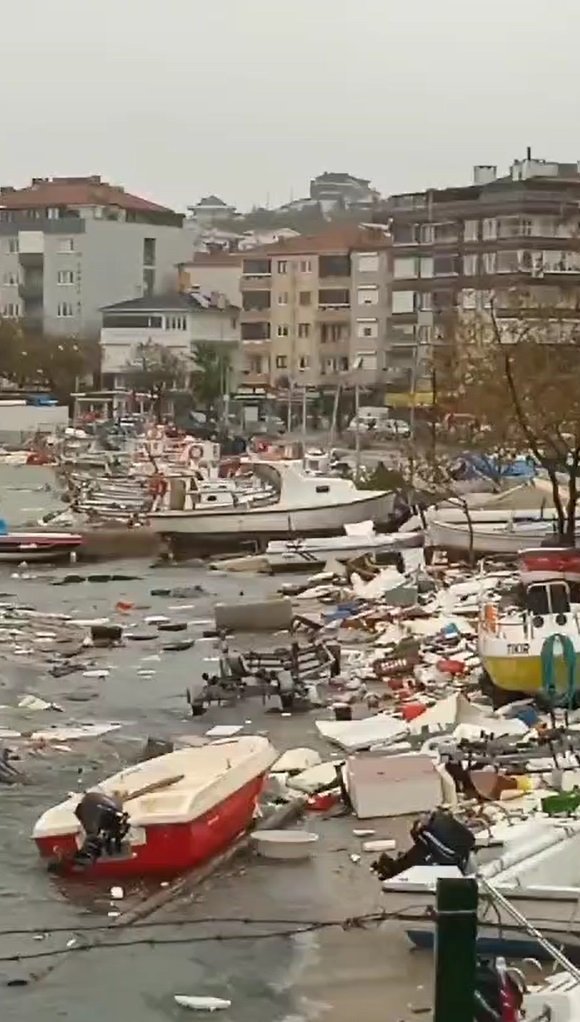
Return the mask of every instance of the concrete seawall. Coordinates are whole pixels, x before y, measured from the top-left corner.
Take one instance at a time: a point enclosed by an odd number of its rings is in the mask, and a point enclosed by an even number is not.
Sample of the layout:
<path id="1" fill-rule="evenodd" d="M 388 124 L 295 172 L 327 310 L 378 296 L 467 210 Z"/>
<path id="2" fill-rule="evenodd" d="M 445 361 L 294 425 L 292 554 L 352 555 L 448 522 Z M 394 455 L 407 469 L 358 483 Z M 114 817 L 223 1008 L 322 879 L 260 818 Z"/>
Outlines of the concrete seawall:
<path id="1" fill-rule="evenodd" d="M 84 542 L 82 548 L 79 552 L 79 559 L 106 559 L 140 557 L 158 557 L 163 549 L 163 543 L 159 535 L 145 527 L 118 527 L 114 528 L 86 530 L 82 533 Z"/>

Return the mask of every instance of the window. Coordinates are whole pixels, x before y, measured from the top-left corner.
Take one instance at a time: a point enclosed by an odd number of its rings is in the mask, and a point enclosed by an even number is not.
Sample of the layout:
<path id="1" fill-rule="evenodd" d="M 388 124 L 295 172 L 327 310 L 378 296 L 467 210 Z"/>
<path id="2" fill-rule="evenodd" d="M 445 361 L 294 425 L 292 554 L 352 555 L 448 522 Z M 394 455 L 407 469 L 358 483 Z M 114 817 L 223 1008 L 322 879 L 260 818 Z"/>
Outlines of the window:
<path id="1" fill-rule="evenodd" d="M 416 244 L 417 240 L 418 225 L 412 224 L 395 224 L 393 232 L 393 243 L 396 245 Z"/>
<path id="2" fill-rule="evenodd" d="M 508 217 L 497 220 L 497 236 L 501 238 L 528 236 L 532 235 L 532 220 L 518 217 Z"/>
<path id="3" fill-rule="evenodd" d="M 57 274 L 57 283 L 60 285 L 70 285 L 74 284 L 74 272 L 71 270 L 59 270 Z"/>
<path id="4" fill-rule="evenodd" d="M 469 241 L 477 241 L 479 237 L 479 220 L 468 220 L 464 222 L 464 240 Z"/>
<path id="5" fill-rule="evenodd" d="M 156 239 L 154 238 L 147 237 L 143 239 L 143 262 L 144 266 L 155 266 L 156 246 Z"/>
<path id="6" fill-rule="evenodd" d="M 374 338 L 378 337 L 378 320 L 358 320 L 357 325 L 357 336 L 360 338 Z"/>
<path id="7" fill-rule="evenodd" d="M 261 321 L 257 322 L 241 322 L 241 339 L 248 341 L 254 340 L 263 341 L 270 339 L 270 323 L 267 321 Z"/>
<path id="8" fill-rule="evenodd" d="M 432 278 L 434 274 L 434 261 L 433 257 L 429 256 L 427 257 L 422 257 L 420 260 L 420 278 Z"/>
<path id="9" fill-rule="evenodd" d="M 379 268 L 379 258 L 378 253 L 366 253 L 358 255 L 358 272 L 378 272 Z"/>
<path id="10" fill-rule="evenodd" d="M 3 283 L 6 286 L 18 286 L 18 276 L 16 272 L 9 271 L 4 274 Z"/>
<path id="11" fill-rule="evenodd" d="M 246 276 L 269 276 L 271 273 L 271 260 L 267 259 L 243 259 L 243 274 Z"/>
<path id="12" fill-rule="evenodd" d="M 434 257 L 433 264 L 433 276 L 446 276 L 455 275 L 459 272 L 460 264 L 459 256 L 456 254 L 449 254 L 451 255 L 438 256 Z"/>
<path id="13" fill-rule="evenodd" d="M 142 314 L 131 313 L 127 314 L 109 313 L 105 312 L 103 315 L 103 327 L 126 328 L 156 328 L 158 329 L 162 327 L 162 317 L 158 315 Z"/>
<path id="14" fill-rule="evenodd" d="M 477 294 L 476 290 L 466 289 L 461 292 L 461 306 L 464 310 L 477 308 Z"/>
<path id="15" fill-rule="evenodd" d="M 498 252 L 497 257 L 497 273 L 514 273 L 518 272 L 519 266 L 519 254 L 517 250 L 510 250 L 506 251 Z"/>
<path id="16" fill-rule="evenodd" d="M 300 306 L 307 306 L 311 305 L 312 295 L 311 291 L 300 291 L 299 294 L 299 302 Z"/>
<path id="17" fill-rule="evenodd" d="M 484 274 L 494 274 L 496 271 L 497 257 L 497 253 L 493 252 L 489 252 L 483 254 L 483 270 Z"/>
<path id="18" fill-rule="evenodd" d="M 58 207 L 47 207 L 46 214 L 48 219 L 59 219 L 60 211 Z"/>
<path id="19" fill-rule="evenodd" d="M 301 260 L 299 264 L 299 268 L 301 273 L 307 273 L 311 272 L 311 260 Z"/>
<path id="20" fill-rule="evenodd" d="M 433 242 L 434 238 L 434 229 L 432 224 L 421 224 L 420 227 L 420 240 L 422 244 L 429 244 Z"/>
<path id="21" fill-rule="evenodd" d="M 410 279 L 417 277 L 417 259 L 414 257 L 400 257 L 394 259 L 393 274 L 395 279 Z"/>
<path id="22" fill-rule="evenodd" d="M 497 238 L 497 222 L 495 218 L 491 219 L 483 219 L 483 240 L 489 240 Z"/>
<path id="23" fill-rule="evenodd" d="M 376 286 L 363 286 L 358 288 L 358 294 L 357 296 L 359 304 L 372 305 L 377 305 L 379 300 L 378 287 Z"/>
<path id="24" fill-rule="evenodd" d="M 236 330 L 237 329 L 238 321 L 236 317 L 232 317 L 230 321 L 231 328 L 232 330 Z M 186 319 L 184 316 L 184 324 L 183 329 L 187 329 Z"/>
<path id="25" fill-rule="evenodd" d="M 242 307 L 244 311 L 257 311 L 270 308 L 271 302 L 271 294 L 269 290 L 244 290 L 242 294 Z"/>
<path id="26" fill-rule="evenodd" d="M 14 254 L 18 253 L 19 249 L 18 237 L 9 237 L 7 244 L 7 249 L 9 253 Z"/>
<path id="27" fill-rule="evenodd" d="M 287 305 L 288 303 L 288 294 L 287 292 L 283 292 L 278 295 L 277 301 L 278 305 L 283 306 Z"/>
<path id="28" fill-rule="evenodd" d="M 310 364 L 310 361 L 308 356 L 300 356 L 299 359 L 299 368 L 302 369 L 308 369 Z"/>
<path id="29" fill-rule="evenodd" d="M 348 289 L 329 288 L 319 290 L 318 297 L 318 302 L 320 307 L 325 306 L 337 306 L 348 307 L 350 304 L 350 293 Z"/>
<path id="30" fill-rule="evenodd" d="M 287 356 L 276 356 L 276 368 L 281 369 L 286 369 L 288 364 L 288 360 Z"/>
<path id="31" fill-rule="evenodd" d="M 330 324 L 326 323 L 321 325 L 321 343 L 332 342 L 337 342 L 347 337 L 349 329 L 348 324 L 336 323 Z"/>
<path id="32" fill-rule="evenodd" d="M 362 370 L 377 370 L 377 353 L 372 351 L 357 351 L 355 358 L 355 365 Z"/>
<path id="33" fill-rule="evenodd" d="M 277 260 L 277 272 L 280 274 L 287 274 L 288 264 L 287 260 Z"/>
<path id="34" fill-rule="evenodd" d="M 57 316 L 60 318 L 69 318 L 74 316 L 74 309 L 72 303 L 68 302 L 60 302 L 57 307 Z"/>
<path id="35" fill-rule="evenodd" d="M 414 293 L 411 291 L 392 291 L 392 312 L 396 314 L 399 313 L 410 313 L 414 311 Z"/>
<path id="36" fill-rule="evenodd" d="M 463 257 L 463 272 L 465 276 L 475 276 L 478 272 L 478 254 L 470 254 Z"/>
<path id="37" fill-rule="evenodd" d="M 309 337 L 310 333 L 310 323 L 298 323 L 298 338 L 305 338 Z"/>
<path id="38" fill-rule="evenodd" d="M 416 307 L 422 311 L 432 311 L 434 306 L 433 299 L 433 294 L 427 291 L 426 292 L 422 292 L 416 296 Z"/>
<path id="39" fill-rule="evenodd" d="M 287 324 L 280 324 L 277 328 L 277 337 L 288 337 L 289 333 L 289 328 Z"/>
<path id="40" fill-rule="evenodd" d="M 4 307 L 2 311 L 2 315 L 7 318 L 19 318 L 21 315 L 21 309 L 19 303 L 8 303 Z"/>
<path id="41" fill-rule="evenodd" d="M 64 254 L 74 252 L 74 239 L 69 237 L 60 238 L 58 242 L 58 253 Z"/>
<path id="42" fill-rule="evenodd" d="M 154 294 L 155 278 L 155 269 L 152 267 L 145 267 L 143 271 L 143 279 L 144 295 L 148 296 Z"/>
<path id="43" fill-rule="evenodd" d="M 332 277 L 349 277 L 351 273 L 351 261 L 349 255 L 321 255 L 318 262 L 319 266 L 319 278 Z"/>
<path id="44" fill-rule="evenodd" d="M 349 367 L 349 361 L 347 356 L 339 357 L 339 371 L 348 371 Z"/>

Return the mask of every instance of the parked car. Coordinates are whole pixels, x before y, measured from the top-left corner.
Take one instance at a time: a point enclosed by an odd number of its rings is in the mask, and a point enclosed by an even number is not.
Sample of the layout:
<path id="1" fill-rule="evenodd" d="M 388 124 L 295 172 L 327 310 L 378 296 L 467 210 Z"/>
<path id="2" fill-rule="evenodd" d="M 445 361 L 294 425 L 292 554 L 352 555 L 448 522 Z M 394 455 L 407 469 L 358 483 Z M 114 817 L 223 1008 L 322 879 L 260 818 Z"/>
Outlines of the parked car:
<path id="1" fill-rule="evenodd" d="M 392 438 L 409 439 L 411 436 L 411 429 L 409 423 L 404 420 L 396 419 L 387 419 L 380 425 L 380 431 L 385 437 Z"/>

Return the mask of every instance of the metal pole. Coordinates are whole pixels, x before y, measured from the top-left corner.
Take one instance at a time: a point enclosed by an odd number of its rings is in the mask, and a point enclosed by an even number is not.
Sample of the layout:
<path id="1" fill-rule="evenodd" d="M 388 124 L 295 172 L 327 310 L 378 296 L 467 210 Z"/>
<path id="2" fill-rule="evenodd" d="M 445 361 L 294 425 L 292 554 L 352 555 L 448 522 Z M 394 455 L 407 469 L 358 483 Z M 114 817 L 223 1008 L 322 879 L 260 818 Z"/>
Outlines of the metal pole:
<path id="1" fill-rule="evenodd" d="M 358 480 L 360 473 L 361 454 L 360 443 L 360 425 L 359 420 L 360 398 L 359 384 L 358 381 L 355 385 L 355 478 Z"/>
<path id="2" fill-rule="evenodd" d="M 341 389 L 341 385 L 339 383 L 336 388 L 331 421 L 328 445 L 328 450 L 330 454 L 334 445 L 336 433 L 338 414 L 338 409 Z"/>
<path id="3" fill-rule="evenodd" d="M 478 892 L 477 881 L 471 878 L 438 879 L 437 885 L 436 904 L 437 910 L 435 980 L 435 1004 L 433 1022 L 473 1022 L 475 982 Z"/>
<path id="4" fill-rule="evenodd" d="M 541 934 L 525 917 L 525 916 L 484 878 L 480 877 L 479 882 L 482 887 L 501 908 L 521 925 L 553 959 L 578 981 L 580 981 L 580 969 L 573 965 L 561 951 Z"/>
<path id="5" fill-rule="evenodd" d="M 293 386 L 293 382 L 290 378 L 289 382 L 288 391 L 287 420 L 287 432 L 290 432 L 292 427 L 292 408 Z"/>
<path id="6" fill-rule="evenodd" d="M 302 394 L 302 428 L 303 450 L 303 455 L 305 454 L 306 448 L 307 420 L 307 388 L 304 384 Z"/>

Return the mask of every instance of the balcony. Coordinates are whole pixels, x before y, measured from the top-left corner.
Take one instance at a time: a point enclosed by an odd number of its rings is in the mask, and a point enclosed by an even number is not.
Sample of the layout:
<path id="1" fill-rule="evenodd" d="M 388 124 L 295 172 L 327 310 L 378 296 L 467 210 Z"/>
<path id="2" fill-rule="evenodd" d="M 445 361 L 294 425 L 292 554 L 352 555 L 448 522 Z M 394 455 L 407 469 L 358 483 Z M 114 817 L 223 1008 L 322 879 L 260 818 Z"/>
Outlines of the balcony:
<path id="1" fill-rule="evenodd" d="M 19 251 L 18 256 L 20 265 L 24 268 L 38 269 L 43 267 L 44 261 L 44 251 Z"/>
<path id="2" fill-rule="evenodd" d="M 44 291 L 44 279 L 42 275 L 34 276 L 27 275 L 24 280 L 19 283 L 18 288 L 20 297 L 26 302 L 33 303 L 37 302 L 42 304 Z"/>

